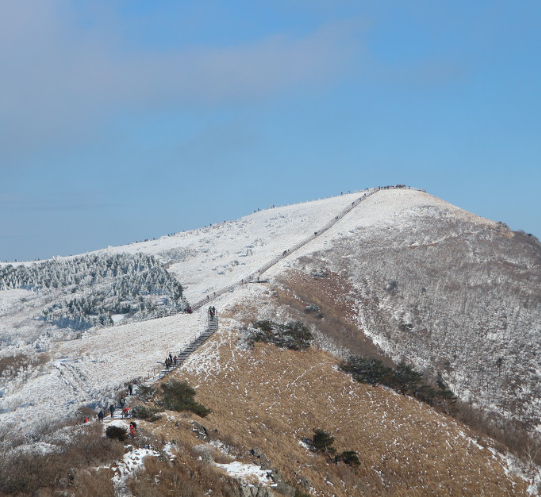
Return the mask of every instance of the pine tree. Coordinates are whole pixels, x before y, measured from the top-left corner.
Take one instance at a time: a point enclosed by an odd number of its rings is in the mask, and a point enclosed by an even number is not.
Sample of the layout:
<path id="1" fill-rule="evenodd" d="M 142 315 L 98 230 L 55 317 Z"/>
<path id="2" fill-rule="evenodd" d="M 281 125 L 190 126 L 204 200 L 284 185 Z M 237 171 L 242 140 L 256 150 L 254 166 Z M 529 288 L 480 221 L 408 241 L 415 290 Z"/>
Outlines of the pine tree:
<path id="1" fill-rule="evenodd" d="M 321 429 L 314 429 L 314 435 L 312 440 L 312 444 L 314 449 L 327 455 L 333 455 L 336 451 L 332 446 L 334 442 L 334 437 L 327 433 Z"/>
<path id="2" fill-rule="evenodd" d="M 336 456 L 335 461 L 336 463 L 341 462 L 343 462 L 348 465 L 353 467 L 358 466 L 360 465 L 360 461 L 359 459 L 356 451 L 345 451 L 340 454 Z"/>

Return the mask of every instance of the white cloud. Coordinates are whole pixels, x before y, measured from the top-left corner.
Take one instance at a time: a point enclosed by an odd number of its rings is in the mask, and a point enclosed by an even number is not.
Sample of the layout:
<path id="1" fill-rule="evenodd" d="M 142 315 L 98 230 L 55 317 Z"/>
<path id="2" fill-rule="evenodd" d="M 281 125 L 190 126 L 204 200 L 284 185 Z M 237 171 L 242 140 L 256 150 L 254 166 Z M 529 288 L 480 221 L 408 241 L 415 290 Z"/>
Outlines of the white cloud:
<path id="1" fill-rule="evenodd" d="M 342 71 L 356 46 L 348 36 L 350 30 L 342 25 L 327 26 L 302 37 L 294 37 L 281 34 L 236 46 L 197 46 L 158 51 L 135 49 L 122 39 L 122 28 L 114 18 L 104 18 L 102 24 L 82 27 L 69 7 L 69 3 L 61 0 L 27 0 L 23 2 L 10 2 L 3 5 L 0 17 L 0 134 L 0 147 L 5 155 L 10 150 L 15 154 L 38 144 L 61 138 L 67 142 L 81 140 L 82 128 L 90 128 L 112 113 L 125 109 L 174 108 L 191 105 L 212 105 L 235 102 L 247 102 L 269 97 L 306 85 L 313 86 L 327 82 Z"/>

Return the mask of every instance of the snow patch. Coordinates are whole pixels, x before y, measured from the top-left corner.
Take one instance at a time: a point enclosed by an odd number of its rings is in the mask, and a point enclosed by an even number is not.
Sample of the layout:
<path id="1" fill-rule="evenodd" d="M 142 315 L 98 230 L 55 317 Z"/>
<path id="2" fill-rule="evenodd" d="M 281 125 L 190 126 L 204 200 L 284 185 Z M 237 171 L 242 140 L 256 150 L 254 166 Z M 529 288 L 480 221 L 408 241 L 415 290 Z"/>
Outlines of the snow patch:
<path id="1" fill-rule="evenodd" d="M 227 464 L 223 464 L 215 463 L 216 466 L 224 470 L 230 476 L 240 479 L 249 484 L 256 484 L 260 486 L 269 486 L 271 483 L 270 476 L 271 470 L 263 470 L 260 466 L 252 464 L 246 464 L 235 461 Z"/>

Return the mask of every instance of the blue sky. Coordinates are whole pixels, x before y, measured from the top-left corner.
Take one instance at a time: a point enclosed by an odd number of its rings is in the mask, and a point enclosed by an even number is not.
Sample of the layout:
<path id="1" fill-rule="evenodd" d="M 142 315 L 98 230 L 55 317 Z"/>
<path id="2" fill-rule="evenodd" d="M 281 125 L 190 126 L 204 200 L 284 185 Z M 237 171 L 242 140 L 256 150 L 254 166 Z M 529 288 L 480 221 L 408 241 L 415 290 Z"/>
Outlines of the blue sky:
<path id="1" fill-rule="evenodd" d="M 80 253 L 234 219 L 270 205 L 289 204 L 380 185 L 403 184 L 415 186 L 467 210 L 541 237 L 541 4 L 538 0 L 508 1 L 275 0 L 271 2 L 244 1 L 40 0 L 0 1 L 0 260 L 25 260 Z"/>

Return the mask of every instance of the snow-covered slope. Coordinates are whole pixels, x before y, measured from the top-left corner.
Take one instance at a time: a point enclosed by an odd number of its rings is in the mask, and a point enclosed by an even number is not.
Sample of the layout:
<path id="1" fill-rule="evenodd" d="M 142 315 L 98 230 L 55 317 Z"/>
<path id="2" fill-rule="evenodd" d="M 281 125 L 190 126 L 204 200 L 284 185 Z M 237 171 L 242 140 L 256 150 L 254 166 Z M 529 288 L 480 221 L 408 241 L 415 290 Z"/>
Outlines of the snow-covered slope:
<path id="1" fill-rule="evenodd" d="M 42 309 L 63 296 L 35 290 L 15 289 L 0 291 L 0 359 L 14 356 L 21 359 L 14 367 L 4 370 L 0 388 L 0 416 L 3 422 L 24 427 L 44 418 L 70 414 L 83 405 L 105 405 L 112 400 L 120 387 L 136 378 L 146 378 L 158 373 L 168 352 L 177 354 L 206 329 L 206 308 L 191 314 L 179 314 L 165 318 L 89 330 L 75 334 L 67 332 L 41 320 Z M 110 247 L 93 254 L 136 253 L 140 252 L 156 256 L 178 279 L 184 288 L 184 295 L 192 304 L 207 297 L 212 298 L 224 288 L 256 278 L 260 268 L 301 241 L 312 238 L 315 232 L 369 192 L 359 192 L 312 202 L 259 211 L 233 222 L 227 222 L 146 242 L 119 247 Z M 214 305 L 218 307 L 230 304 L 237 299 L 236 293 L 227 291 Z"/>
<path id="2" fill-rule="evenodd" d="M 183 286 L 188 301 L 194 303 L 224 288 L 259 275 L 259 270 L 271 260 L 289 250 L 301 241 L 314 238 L 314 232 L 321 230 L 328 222 L 333 220 L 358 199 L 376 190 L 368 190 L 315 201 L 258 211 L 235 221 L 220 223 L 192 231 L 179 233 L 155 240 L 118 247 L 109 247 L 106 252 L 119 253 L 131 253 L 142 252 L 154 255 L 169 267 L 170 271 L 176 275 Z"/>
<path id="3" fill-rule="evenodd" d="M 361 329 L 393 356 L 411 361 L 418 367 L 441 371 L 461 395 L 478 398 L 500 410 L 509 396 L 518 392 L 529 417 L 537 401 L 527 401 L 528 392 L 534 392 L 537 367 L 533 356 L 523 354 L 539 331 L 539 248 L 533 240 L 524 239 L 497 223 L 475 216 L 421 191 L 402 188 L 364 191 L 316 201 L 259 211 L 233 222 L 226 222 L 141 243 L 104 249 L 96 254 L 143 253 L 155 256 L 181 282 L 187 302 L 204 304 L 195 313 L 89 330 L 74 336 L 38 319 L 42 308 L 55 297 L 23 289 L 0 291 L 0 358 L 19 355 L 35 361 L 26 370 L 6 371 L 0 387 L 0 421 L 24 427 L 43 417 L 68 414 L 83 405 L 105 404 L 126 381 L 152 376 L 168 353 L 176 354 L 206 328 L 206 300 L 219 310 L 241 308 L 246 302 L 267 299 L 256 279 L 275 281 L 294 271 L 328 270 L 335 277 L 349 281 L 351 293 L 334 297 L 354 303 L 351 315 Z M 498 400 L 484 385 L 497 376 L 504 393 Z M 526 356 L 524 371 L 531 371 L 519 387 L 512 377 Z M 495 363 L 501 354 L 504 362 Z"/>

